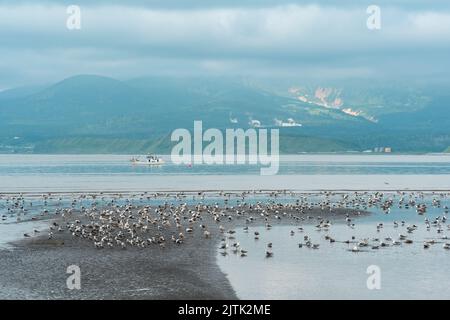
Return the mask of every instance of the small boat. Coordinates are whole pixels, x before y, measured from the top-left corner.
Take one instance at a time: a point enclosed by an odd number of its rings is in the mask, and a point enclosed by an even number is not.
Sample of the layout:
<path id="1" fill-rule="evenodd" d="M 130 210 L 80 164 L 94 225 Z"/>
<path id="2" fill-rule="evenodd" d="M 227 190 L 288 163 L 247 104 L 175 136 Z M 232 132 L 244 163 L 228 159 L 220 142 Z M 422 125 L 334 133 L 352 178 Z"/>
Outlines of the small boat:
<path id="1" fill-rule="evenodd" d="M 149 155 L 142 159 L 139 157 L 134 157 L 129 161 L 131 161 L 133 165 L 161 165 L 165 163 L 164 160 L 155 155 Z"/>

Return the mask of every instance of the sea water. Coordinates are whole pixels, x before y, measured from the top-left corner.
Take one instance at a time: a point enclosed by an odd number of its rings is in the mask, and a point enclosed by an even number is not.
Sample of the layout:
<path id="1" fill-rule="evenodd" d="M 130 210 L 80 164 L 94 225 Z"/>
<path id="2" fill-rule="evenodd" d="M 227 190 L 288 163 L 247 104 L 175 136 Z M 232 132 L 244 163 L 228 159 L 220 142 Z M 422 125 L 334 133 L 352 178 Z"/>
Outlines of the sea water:
<path id="1" fill-rule="evenodd" d="M 312 224 L 307 225 L 275 226 L 268 230 L 263 227 L 249 227 L 248 232 L 238 227 L 234 236 L 240 247 L 248 251 L 248 255 L 244 258 L 231 252 L 226 256 L 222 256 L 218 249 L 217 260 L 220 268 L 227 276 L 240 299 L 450 299 L 450 250 L 443 249 L 443 243 L 450 243 L 442 237 L 450 237 L 450 232 L 445 225 L 443 233 L 437 233 L 437 228 L 426 229 L 424 222 L 425 217 L 432 221 L 438 216 L 443 216 L 443 209 L 430 207 L 429 211 L 423 216 L 417 214 L 414 208 L 409 210 L 393 208 L 388 215 L 376 208 L 370 208 L 371 215 L 352 220 L 355 226 L 350 228 L 344 221 L 334 223 L 327 231 L 320 231 Z M 407 235 L 414 243 L 378 248 L 362 247 L 360 252 L 351 252 L 357 241 L 377 238 L 387 243 L 386 238 L 398 239 L 399 234 Z M 310 249 L 305 246 L 299 247 L 298 243 L 303 243 L 306 235 L 311 239 L 312 243 L 320 245 L 318 249 Z M 268 259 L 265 254 L 269 241 L 273 244 L 272 248 L 273 256 Z M 419 228 L 410 235 L 405 228 L 415 223 Z M 423 243 L 435 238 L 437 243 L 424 250 Z M 374 269 L 380 281 L 374 286 L 372 280 Z M 332 244 L 324 238 L 327 234 L 337 241 Z M 376 225 L 382 222 L 384 226 L 378 233 Z M 254 231 L 260 232 L 259 240 L 255 240 Z M 343 242 L 352 239 L 352 235 L 356 239 L 349 244 Z M 449 205 L 448 198 L 441 205 Z M 393 221 L 399 221 L 399 226 L 395 227 Z M 402 220 L 406 222 L 404 227 L 400 226 Z M 301 233 L 297 227 L 304 228 Z M 430 203 L 431 195 L 426 201 Z"/>
<path id="2" fill-rule="evenodd" d="M 314 190 L 329 189 L 378 190 L 413 189 L 417 190 L 450 189 L 450 155 L 309 155 L 281 156 L 279 173 L 274 176 L 260 176 L 259 165 L 175 165 L 170 162 L 170 156 L 164 156 L 165 164 L 160 166 L 135 166 L 129 161 L 132 156 L 116 155 L 0 155 L 0 193 L 17 192 L 90 192 L 113 191 L 174 190 L 201 190 L 279 189 Z"/>
<path id="3" fill-rule="evenodd" d="M 236 237 L 242 247 L 249 251 L 248 256 L 243 258 L 231 254 L 225 257 L 217 253 L 217 260 L 221 269 L 226 273 L 239 298 L 246 299 L 311 299 L 315 298 L 332 299 L 450 298 L 450 251 L 442 248 L 443 240 L 429 249 L 423 249 L 423 241 L 449 234 L 448 229 L 438 236 L 435 229 L 427 231 L 423 222 L 424 217 L 416 215 L 415 211 L 395 208 L 387 215 L 376 208 L 370 208 L 371 214 L 355 220 L 355 229 L 351 228 L 342 222 L 337 222 L 327 231 L 317 231 L 313 225 L 303 225 L 304 231 L 299 233 L 298 226 L 275 226 L 270 230 L 250 227 L 248 234 L 241 228 L 237 228 Z M 27 216 L 21 216 L 25 221 L 16 221 L 17 215 L 6 213 L 5 199 L 12 193 L 25 193 L 41 194 L 49 192 L 139 192 L 165 190 L 191 191 L 198 190 L 271 190 L 290 189 L 308 192 L 320 190 L 340 190 L 344 192 L 358 190 L 438 190 L 445 192 L 450 190 L 450 155 L 302 155 L 282 157 L 279 174 L 275 176 L 261 177 L 258 166 L 172 165 L 168 156 L 164 157 L 166 164 L 159 166 L 134 166 L 129 162 L 130 156 L 108 155 L 0 155 L 0 195 L 4 196 L 0 204 L 0 213 L 7 218 L 0 222 L 0 247 L 7 247 L 8 242 L 21 237 L 25 231 L 45 228 L 39 221 L 30 221 L 30 217 L 38 214 L 44 206 L 40 197 L 36 198 L 33 208 L 27 208 Z M 405 227 L 394 228 L 392 220 L 405 220 L 407 224 L 415 223 L 420 227 L 413 234 L 414 243 L 374 250 L 368 249 L 361 252 L 351 252 L 352 245 L 339 242 L 331 244 L 324 239 L 326 233 L 343 242 L 353 236 L 357 239 L 379 237 L 397 237 L 399 233 L 405 233 Z M 372 265 L 380 270 L 380 289 L 369 289 L 367 283 L 370 276 L 367 272 Z M 316 250 L 298 247 L 305 234 L 321 246 Z M 430 208 L 426 215 L 431 220 L 443 214 L 442 209 Z M 268 242 L 273 242 L 273 258 L 265 258 L 265 249 Z M 252 235 L 255 230 L 261 231 L 260 240 L 256 241 Z M 53 206 L 69 206 L 63 198 L 60 203 L 52 203 Z M 381 222 L 385 225 L 379 233 L 374 226 Z M 142 199 L 135 198 L 134 203 L 139 204 Z"/>

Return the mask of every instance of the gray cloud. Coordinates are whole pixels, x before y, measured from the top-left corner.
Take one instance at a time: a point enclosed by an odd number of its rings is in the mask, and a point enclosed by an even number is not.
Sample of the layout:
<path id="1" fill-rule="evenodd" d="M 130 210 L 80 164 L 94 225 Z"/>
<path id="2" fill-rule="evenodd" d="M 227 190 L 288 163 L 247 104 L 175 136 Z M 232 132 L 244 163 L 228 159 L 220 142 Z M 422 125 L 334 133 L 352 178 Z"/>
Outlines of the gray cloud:
<path id="1" fill-rule="evenodd" d="M 200 7 L 200 1 L 127 1 L 126 6 L 123 2 L 79 1 L 82 11 L 82 30 L 70 31 L 65 28 L 66 8 L 60 1 L 6 2 L 0 0 L 0 88 L 54 81 L 74 74 L 94 73 L 121 78 L 127 78 L 153 74 L 232 74 L 338 78 L 403 77 L 432 76 L 448 77 L 450 45 L 450 10 L 444 2 L 438 1 L 426 8 L 421 1 L 389 1 L 378 1 L 382 10 L 382 29 L 375 32 L 366 28 L 366 5 L 356 5 L 346 1 L 327 1 L 318 5 L 311 2 L 279 1 L 241 1 L 208 1 L 209 5 Z"/>
<path id="2" fill-rule="evenodd" d="M 46 5 L 62 5 L 66 6 L 74 4 L 96 6 L 119 5 L 123 5 L 141 8 L 162 9 L 186 9 L 225 8 L 232 8 L 241 7 L 253 8 L 270 7 L 291 4 L 304 5 L 319 4 L 323 6 L 332 6 L 340 8 L 367 6 L 373 4 L 386 7 L 386 6 L 404 8 L 408 10 L 437 10 L 450 8 L 450 3 L 446 0 L 377 0 L 375 1 L 369 0 L 271 0 L 172 0 L 80 0 L 39 0 L 39 3 Z M 0 0 L 0 5 L 17 4 L 35 4 L 38 0 Z"/>

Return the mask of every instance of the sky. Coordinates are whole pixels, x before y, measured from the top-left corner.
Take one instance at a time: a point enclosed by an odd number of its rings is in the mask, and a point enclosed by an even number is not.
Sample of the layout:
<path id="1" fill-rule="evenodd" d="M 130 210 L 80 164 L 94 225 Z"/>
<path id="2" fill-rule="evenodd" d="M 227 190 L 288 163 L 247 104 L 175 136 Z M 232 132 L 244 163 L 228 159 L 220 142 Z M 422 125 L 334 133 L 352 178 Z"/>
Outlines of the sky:
<path id="1" fill-rule="evenodd" d="M 290 0 L 131 0 L 126 1 L 86 0 L 59 1 L 43 0 L 24 1 L 20 0 L 8 1 L 0 0 L 0 90 L 16 87 L 56 82 L 76 74 L 96 74 L 122 79 L 127 79 L 151 75 L 183 76 L 188 75 L 221 75 L 281 78 L 346 80 L 351 79 L 423 79 L 433 81 L 450 79 L 450 1 L 382 0 L 365 1 L 361 0 L 298 1 Z M 69 5 L 78 5 L 81 13 L 81 29 L 69 30 L 66 25 L 70 14 L 66 13 Z M 380 29 L 371 30 L 366 26 L 369 15 L 366 10 L 369 5 L 377 5 L 380 9 Z"/>

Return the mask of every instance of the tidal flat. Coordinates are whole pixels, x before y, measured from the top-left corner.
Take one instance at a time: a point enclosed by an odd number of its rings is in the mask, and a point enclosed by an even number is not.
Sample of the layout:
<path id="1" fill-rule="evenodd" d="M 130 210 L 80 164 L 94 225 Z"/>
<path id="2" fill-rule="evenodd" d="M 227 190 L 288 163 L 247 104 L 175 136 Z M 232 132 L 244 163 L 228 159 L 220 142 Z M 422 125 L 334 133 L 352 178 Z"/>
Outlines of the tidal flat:
<path id="1" fill-rule="evenodd" d="M 0 266 L 4 271 L 0 276 L 0 297 L 8 299 L 237 299 L 236 294 L 227 276 L 217 264 L 217 252 L 222 241 L 232 241 L 234 230 L 249 225 L 263 229 L 279 225 L 313 224 L 324 219 L 345 221 L 345 217 L 362 215 L 361 211 L 348 208 L 322 208 L 283 200 L 284 204 L 271 200 L 275 193 L 262 195 L 268 202 L 250 196 L 248 203 L 246 193 L 205 195 L 196 193 L 195 195 L 178 194 L 92 195 L 55 195 L 49 194 L 41 196 L 8 195 L 1 198 L 1 208 L 6 211 L 3 227 L 13 228 L 20 226 L 18 239 L 8 242 L 0 252 Z M 73 265 L 79 266 L 81 273 L 81 290 L 69 290 L 66 283 L 68 277 L 67 268 Z"/>

